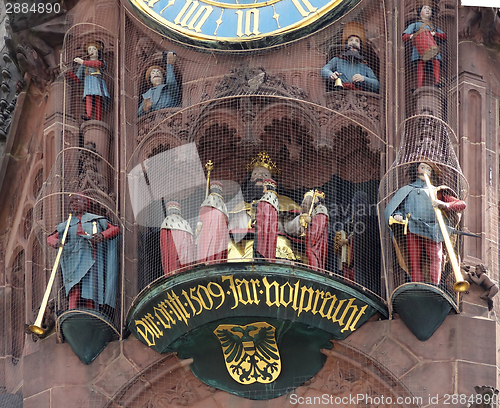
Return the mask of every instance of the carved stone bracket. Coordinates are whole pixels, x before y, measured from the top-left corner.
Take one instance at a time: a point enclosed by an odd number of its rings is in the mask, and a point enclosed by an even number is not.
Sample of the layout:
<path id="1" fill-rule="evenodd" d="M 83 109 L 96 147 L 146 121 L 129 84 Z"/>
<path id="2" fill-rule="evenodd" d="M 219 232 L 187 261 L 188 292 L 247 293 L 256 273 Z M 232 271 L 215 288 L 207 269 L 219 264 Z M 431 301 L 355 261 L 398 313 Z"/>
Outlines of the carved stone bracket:
<path id="1" fill-rule="evenodd" d="M 81 129 L 84 136 L 84 149 L 80 151 L 79 166 L 81 170 L 78 174 L 77 179 L 73 180 L 75 190 L 82 191 L 86 191 L 90 190 L 98 192 L 100 196 L 108 197 L 111 201 L 115 201 L 115 195 L 112 188 L 113 183 L 113 170 L 110 165 L 111 157 L 112 135 L 110 127 L 105 122 L 92 120 L 83 123 Z"/>
<path id="2" fill-rule="evenodd" d="M 136 141 L 138 145 L 148 136 L 150 132 L 167 131 L 168 133 L 172 133 L 178 136 L 180 140 L 184 140 L 188 138 L 190 123 L 187 113 L 181 112 L 181 108 L 167 108 L 160 110 L 151 112 L 141 117 L 137 120 L 137 134 Z"/>
<path id="3" fill-rule="evenodd" d="M 307 100 L 308 96 L 306 91 L 293 85 L 289 85 L 282 76 L 267 74 L 264 68 L 233 68 L 229 74 L 224 76 L 220 82 L 215 85 L 212 94 L 206 93 L 202 96 L 202 101 L 230 96 L 247 95 L 263 95 L 284 96 L 302 100 Z"/>
<path id="4" fill-rule="evenodd" d="M 379 95 L 374 93 L 360 91 L 342 90 L 340 91 L 334 91 L 326 93 L 325 97 L 326 101 L 326 106 L 330 109 L 342 114 L 363 126 L 371 130 L 376 134 L 380 134 L 380 125 L 381 99 Z"/>
<path id="5" fill-rule="evenodd" d="M 401 381 L 382 365 L 357 350 L 348 347 L 336 342 L 333 350 L 322 350 L 328 357 L 321 371 L 312 378 L 293 390 L 294 398 L 320 397 L 326 393 L 335 401 L 336 396 L 341 401 L 349 400 L 349 395 L 360 395 L 371 398 L 371 406 L 381 408 L 395 406 L 385 402 L 390 395 L 392 402 L 412 396 Z M 218 405 L 219 401 L 231 401 L 231 405 L 248 405 L 243 398 L 233 396 L 228 400 L 228 395 L 223 391 L 207 386 L 194 376 L 188 366 L 191 360 L 180 360 L 172 354 L 162 358 L 129 380 L 104 407 L 110 408 L 138 406 L 152 408 L 164 408 L 174 406 L 198 407 Z M 290 394 L 273 399 L 259 401 L 259 407 L 266 408 L 289 405 L 291 401 Z M 101 384 L 93 384 L 96 390 L 100 390 Z M 339 402 L 334 406 L 352 406 Z M 412 408 L 417 406 L 413 404 L 407 404 Z"/>

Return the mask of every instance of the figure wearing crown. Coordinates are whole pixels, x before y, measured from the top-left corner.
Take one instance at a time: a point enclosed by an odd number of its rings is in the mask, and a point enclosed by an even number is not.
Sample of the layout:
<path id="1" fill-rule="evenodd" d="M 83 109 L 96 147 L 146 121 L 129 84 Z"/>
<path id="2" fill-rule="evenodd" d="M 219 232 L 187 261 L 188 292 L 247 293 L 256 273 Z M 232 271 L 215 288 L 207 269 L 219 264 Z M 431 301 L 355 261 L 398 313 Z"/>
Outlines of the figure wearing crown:
<path id="1" fill-rule="evenodd" d="M 255 229 L 254 248 L 254 258 L 276 259 L 276 252 L 278 232 L 278 223 L 279 203 L 276 191 L 277 187 L 277 183 L 271 179 L 265 179 L 263 182 L 263 190 L 264 194 L 257 204 L 256 213 Z"/>
<path id="2" fill-rule="evenodd" d="M 227 260 L 228 246 L 228 214 L 224 200 L 222 195 L 223 191 L 223 184 L 217 181 L 210 182 L 210 193 L 201 206 L 199 215 L 200 221 L 197 228 L 197 261 L 201 262 L 214 261 L 223 261 Z"/>
<path id="3" fill-rule="evenodd" d="M 103 106 L 110 102 L 110 96 L 103 77 L 103 73 L 107 68 L 107 64 L 102 58 L 102 54 L 103 46 L 101 42 L 96 41 L 85 44 L 88 58 L 84 60 L 83 58 L 78 57 L 74 59 L 74 62 L 80 65 L 75 76 L 70 74 L 71 77 L 79 82 L 83 82 L 84 86 L 83 95 L 83 100 L 85 104 L 86 115 L 81 117 L 85 120 L 90 120 L 95 106 L 95 116 L 96 120 L 100 121 L 102 117 L 102 112 Z"/>
<path id="4" fill-rule="evenodd" d="M 165 276 L 170 276 L 180 269 L 193 263 L 195 259 L 195 255 L 196 251 L 193 233 L 189 224 L 181 215 L 181 205 L 177 202 L 172 201 L 166 204 L 167 215 L 161 226 L 160 239 L 161 258 L 163 269 Z"/>
<path id="5" fill-rule="evenodd" d="M 253 241 L 255 232 L 253 222 L 255 220 L 256 206 L 264 194 L 264 180 L 276 177 L 280 171 L 266 152 L 260 152 L 247 166 L 248 173 L 241 186 L 243 201 L 237 204 L 230 212 L 230 235 L 231 239 L 229 253 L 229 259 L 253 258 Z M 297 235 L 290 225 L 296 215 L 300 214 L 300 206 L 288 197 L 279 194 L 280 185 L 276 182 L 276 193 L 278 205 L 278 233 L 276 254 L 273 258 L 281 258 L 293 260 L 297 260 L 290 241 L 290 235 Z"/>

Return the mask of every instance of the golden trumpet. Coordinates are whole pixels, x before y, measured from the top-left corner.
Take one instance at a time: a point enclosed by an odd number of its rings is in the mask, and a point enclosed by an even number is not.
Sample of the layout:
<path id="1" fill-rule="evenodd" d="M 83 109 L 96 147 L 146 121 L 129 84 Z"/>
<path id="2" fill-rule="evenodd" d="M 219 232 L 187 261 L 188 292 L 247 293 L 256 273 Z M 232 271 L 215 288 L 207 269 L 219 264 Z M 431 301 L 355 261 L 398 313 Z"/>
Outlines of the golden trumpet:
<path id="1" fill-rule="evenodd" d="M 455 277 L 456 281 L 452 288 L 457 292 L 463 292 L 469 289 L 470 285 L 467 281 L 465 281 L 461 273 L 457 258 L 453 248 L 443 216 L 440 210 L 436 207 L 434 207 L 435 214 L 439 224 L 450 260 Z M 424 173 L 425 180 L 429 191 L 429 196 L 432 202 L 436 199 L 435 190 L 431 183 L 428 175 Z"/>
<path id="2" fill-rule="evenodd" d="M 68 219 L 63 235 L 61 242 L 61 246 L 59 247 L 55 262 L 50 276 L 46 291 L 45 291 L 37 318 L 33 324 L 29 326 L 30 331 L 38 335 L 42 335 L 45 333 L 45 329 L 42 328 L 42 324 L 43 318 L 55 278 L 58 267 L 69 228 L 72 217 L 72 215 L 70 212 Z"/>

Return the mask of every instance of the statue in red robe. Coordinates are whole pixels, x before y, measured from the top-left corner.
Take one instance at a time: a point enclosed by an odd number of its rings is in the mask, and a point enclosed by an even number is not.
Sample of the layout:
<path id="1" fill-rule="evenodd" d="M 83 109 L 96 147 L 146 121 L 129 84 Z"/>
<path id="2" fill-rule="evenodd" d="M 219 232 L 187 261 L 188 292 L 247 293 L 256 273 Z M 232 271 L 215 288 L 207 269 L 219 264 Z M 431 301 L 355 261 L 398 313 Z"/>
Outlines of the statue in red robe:
<path id="1" fill-rule="evenodd" d="M 313 205 L 313 209 L 310 217 L 307 213 L 302 215 L 302 219 L 308 225 L 305 227 L 306 239 L 306 254 L 309 266 L 314 268 L 325 269 L 326 262 L 328 251 L 328 212 L 324 202 L 325 193 L 317 191 L 313 202 L 314 191 L 308 191 L 304 196 L 302 207 L 304 212 L 309 212 L 310 206 Z"/>
<path id="2" fill-rule="evenodd" d="M 276 192 L 277 184 L 273 179 L 266 179 L 263 181 L 264 189 L 264 194 L 257 204 L 255 226 L 254 253 L 254 258 L 275 259 L 278 234 L 278 220 L 279 206 L 278 197 Z"/>
<path id="3" fill-rule="evenodd" d="M 193 263 L 195 259 L 195 245 L 193 233 L 189 224 L 181 215 L 181 207 L 179 203 L 170 201 L 167 205 L 167 216 L 163 222 L 161 227 L 160 240 L 161 258 L 163 269 L 165 276 L 170 276 L 180 269 Z"/>
<path id="4" fill-rule="evenodd" d="M 227 261 L 228 251 L 228 214 L 224 200 L 222 195 L 223 191 L 223 185 L 219 182 L 215 181 L 210 184 L 210 193 L 201 206 L 199 217 L 201 217 L 197 227 L 197 261 L 201 262 L 214 261 Z"/>

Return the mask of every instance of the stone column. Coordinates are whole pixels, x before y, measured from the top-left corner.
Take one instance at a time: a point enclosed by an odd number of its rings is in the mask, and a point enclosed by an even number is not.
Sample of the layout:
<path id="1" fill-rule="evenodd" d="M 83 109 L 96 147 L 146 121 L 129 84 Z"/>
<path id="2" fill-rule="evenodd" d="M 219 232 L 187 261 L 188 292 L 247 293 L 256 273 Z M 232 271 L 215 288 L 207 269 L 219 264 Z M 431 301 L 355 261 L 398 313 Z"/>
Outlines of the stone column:
<path id="1" fill-rule="evenodd" d="M 424 87 L 417 88 L 414 93 L 415 103 L 415 114 L 417 115 L 422 114 L 431 115 L 443 120 L 443 92 L 435 87 L 426 86 L 422 86 Z"/>
<path id="2" fill-rule="evenodd" d="M 90 120 L 82 123 L 81 128 L 84 139 L 84 148 L 94 152 L 94 154 L 87 151 L 82 154 L 83 166 L 83 171 L 87 173 L 86 176 L 91 183 L 94 184 L 94 187 L 108 194 L 113 191 L 112 188 L 113 183 L 110 165 L 106 162 L 112 163 L 113 159 L 113 150 L 111 150 L 113 138 L 111 127 L 103 121 Z"/>

